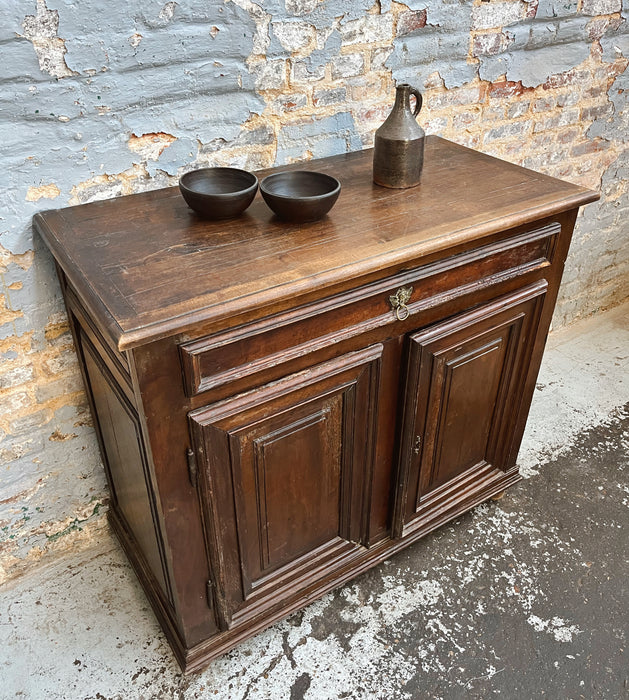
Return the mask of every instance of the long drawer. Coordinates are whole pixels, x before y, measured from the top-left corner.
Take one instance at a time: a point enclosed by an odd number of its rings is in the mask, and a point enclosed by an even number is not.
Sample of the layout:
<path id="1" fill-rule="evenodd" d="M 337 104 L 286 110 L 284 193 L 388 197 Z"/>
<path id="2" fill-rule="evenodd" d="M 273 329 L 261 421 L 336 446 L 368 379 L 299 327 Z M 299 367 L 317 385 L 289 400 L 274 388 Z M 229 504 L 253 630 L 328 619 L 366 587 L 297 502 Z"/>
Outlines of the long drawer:
<path id="1" fill-rule="evenodd" d="M 395 322 L 403 312 L 404 321 L 428 308 L 439 305 L 483 287 L 490 287 L 550 265 L 560 224 L 555 221 L 545 225 L 522 230 L 506 238 L 436 262 L 414 268 L 344 293 L 220 333 L 183 343 L 179 346 L 186 394 L 191 397 L 222 385 L 317 351 L 349 338 Z"/>

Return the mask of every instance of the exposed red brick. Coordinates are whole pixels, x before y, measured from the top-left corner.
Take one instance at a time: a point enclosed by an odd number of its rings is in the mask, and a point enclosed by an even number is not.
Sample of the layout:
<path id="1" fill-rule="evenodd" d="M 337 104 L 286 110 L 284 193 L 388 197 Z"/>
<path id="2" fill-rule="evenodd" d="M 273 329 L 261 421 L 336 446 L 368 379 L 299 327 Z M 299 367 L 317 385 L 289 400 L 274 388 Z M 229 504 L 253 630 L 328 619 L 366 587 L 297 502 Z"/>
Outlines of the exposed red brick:
<path id="1" fill-rule="evenodd" d="M 501 32 L 486 32 L 488 33 L 478 34 L 474 37 L 473 42 L 472 54 L 477 57 L 487 55 L 495 55 L 504 52 L 513 41 L 513 36 L 507 33 Z"/>
<path id="2" fill-rule="evenodd" d="M 568 164 L 563 164 L 557 167 L 556 173 L 555 173 L 557 177 L 562 178 L 569 178 L 573 175 L 574 169 L 572 165 Z"/>
<path id="3" fill-rule="evenodd" d="M 576 69 L 572 69 L 563 73 L 553 75 L 542 85 L 543 89 L 548 90 L 553 90 L 560 87 L 576 84 L 580 84 L 591 77 L 588 71 L 577 71 Z"/>
<path id="4" fill-rule="evenodd" d="M 574 146 L 571 151 L 572 156 L 576 157 L 589 154 L 603 151 L 609 149 L 609 142 L 598 138 L 597 140 L 581 143 Z"/>
<path id="5" fill-rule="evenodd" d="M 366 110 L 357 110 L 356 113 L 357 117 L 368 122 L 377 121 L 383 121 L 389 114 L 391 110 L 391 105 L 373 107 Z"/>
<path id="6" fill-rule="evenodd" d="M 533 89 L 531 88 L 525 88 L 520 81 L 518 82 L 506 81 L 507 80 L 491 83 L 489 89 L 489 98 L 502 98 L 506 97 L 519 96 Z"/>
<path id="7" fill-rule="evenodd" d="M 427 14 L 425 8 L 417 11 L 413 11 L 411 10 L 401 13 L 398 19 L 396 30 L 396 36 L 404 36 L 424 27 L 425 27 L 427 19 Z"/>
<path id="8" fill-rule="evenodd" d="M 607 93 L 606 86 L 598 84 L 590 87 L 584 93 L 584 97 L 595 98 L 601 97 Z"/>
<path id="9" fill-rule="evenodd" d="M 581 133 L 581 129 L 571 129 L 564 131 L 560 132 L 556 137 L 558 142 L 563 144 L 568 143 L 575 140 L 580 137 Z"/>
<path id="10" fill-rule="evenodd" d="M 538 113 L 541 112 L 546 112 L 554 108 L 556 103 L 555 99 L 551 96 L 545 96 L 533 102 L 533 111 Z"/>
<path id="11" fill-rule="evenodd" d="M 627 63 L 615 63 L 611 64 L 604 64 L 596 69 L 593 76 L 595 81 L 613 81 L 619 74 L 623 73 L 626 68 Z"/>
<path id="12" fill-rule="evenodd" d="M 549 77 L 549 79 L 544 83 L 543 88 L 547 90 L 551 90 L 568 85 L 572 84 L 574 80 L 573 75 L 573 71 L 567 71 L 567 72 L 554 75 Z"/>
<path id="13" fill-rule="evenodd" d="M 604 34 L 609 24 L 609 18 L 597 18 L 588 23 L 587 28 L 588 36 L 591 41 L 596 41 L 600 39 Z"/>
<path id="14" fill-rule="evenodd" d="M 546 147 L 553 143 L 555 140 L 554 134 L 550 133 L 543 133 L 535 136 L 531 139 L 529 143 L 532 150 L 537 150 L 537 149 Z"/>
<path id="15" fill-rule="evenodd" d="M 480 86 L 474 86 L 469 88 L 459 87 L 429 95 L 425 101 L 428 108 L 432 110 L 443 109 L 450 106 L 457 105 L 473 105 L 478 104 L 482 97 Z"/>
<path id="16" fill-rule="evenodd" d="M 611 113 L 612 108 L 609 103 L 605 103 L 605 104 L 588 107 L 581 110 L 581 118 L 584 120 L 593 120 L 607 116 Z"/>
<path id="17" fill-rule="evenodd" d="M 442 88 L 445 87 L 443 80 L 438 72 L 434 72 L 427 77 L 424 83 L 425 88 L 428 89 Z"/>
<path id="18" fill-rule="evenodd" d="M 471 125 L 476 122 L 479 118 L 478 112 L 465 112 L 455 116 L 453 120 L 453 125 L 455 129 L 460 129 L 465 128 Z"/>
<path id="19" fill-rule="evenodd" d="M 506 143 L 503 148 L 503 153 L 507 156 L 512 156 L 520 154 L 524 149 L 526 144 L 521 140 L 517 140 Z"/>
<path id="20" fill-rule="evenodd" d="M 600 41 L 594 41 L 591 47 L 591 58 L 597 61 L 602 58 L 603 50 Z"/>

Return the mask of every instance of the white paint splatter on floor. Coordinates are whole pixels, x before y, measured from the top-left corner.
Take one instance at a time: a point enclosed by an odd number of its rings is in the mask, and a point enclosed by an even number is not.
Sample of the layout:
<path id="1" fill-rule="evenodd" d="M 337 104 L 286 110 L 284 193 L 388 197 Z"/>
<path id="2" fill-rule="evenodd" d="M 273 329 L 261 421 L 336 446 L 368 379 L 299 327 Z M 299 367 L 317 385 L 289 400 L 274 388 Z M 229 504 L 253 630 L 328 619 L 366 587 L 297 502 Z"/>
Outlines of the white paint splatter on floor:
<path id="1" fill-rule="evenodd" d="M 554 617 L 550 620 L 543 620 L 536 615 L 530 615 L 527 621 L 537 632 L 546 632 L 552 635 L 556 641 L 565 643 L 573 641 L 574 635 L 579 634 L 582 632 L 576 625 L 571 625 L 566 621 L 559 617 Z"/>

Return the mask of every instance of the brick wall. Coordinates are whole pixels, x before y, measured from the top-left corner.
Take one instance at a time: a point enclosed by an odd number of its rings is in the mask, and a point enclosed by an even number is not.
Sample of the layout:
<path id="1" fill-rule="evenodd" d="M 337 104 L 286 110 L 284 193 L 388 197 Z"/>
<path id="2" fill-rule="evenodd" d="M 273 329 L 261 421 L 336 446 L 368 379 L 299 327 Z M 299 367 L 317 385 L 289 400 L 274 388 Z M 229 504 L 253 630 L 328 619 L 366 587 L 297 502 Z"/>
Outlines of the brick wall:
<path id="1" fill-rule="evenodd" d="M 101 530 L 108 497 L 51 259 L 31 233 L 30 218 L 39 210 L 175 184 L 183 169 L 207 165 L 231 165 L 253 169 L 368 147 L 392 105 L 395 81 L 408 81 L 422 90 L 426 102 L 419 120 L 427 131 L 573 182 L 602 190 L 603 198 L 580 215 L 555 319 L 556 326 L 624 301 L 629 295 L 628 207 L 629 2 L 620 0 L 433 0 L 403 3 L 390 0 L 224 0 L 80 2 L 76 0 L 19 0 L 0 4 L 0 160 L 4 174 L 0 234 L 0 466 L 0 581 L 24 571 L 42 558 L 89 545 Z"/>

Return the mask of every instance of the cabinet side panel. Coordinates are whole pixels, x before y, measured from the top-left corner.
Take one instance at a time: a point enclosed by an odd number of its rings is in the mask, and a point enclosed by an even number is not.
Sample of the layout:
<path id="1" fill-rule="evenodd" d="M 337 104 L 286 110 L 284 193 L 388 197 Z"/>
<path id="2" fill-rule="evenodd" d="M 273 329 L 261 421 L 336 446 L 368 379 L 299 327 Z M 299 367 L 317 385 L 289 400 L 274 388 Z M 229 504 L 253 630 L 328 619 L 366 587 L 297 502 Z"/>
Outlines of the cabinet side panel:
<path id="1" fill-rule="evenodd" d="M 573 209 L 557 217 L 561 227 L 561 232 L 552 251 L 552 267 L 547 275 L 548 289 L 538 323 L 531 356 L 527 369 L 519 412 L 514 425 L 513 439 L 506 462 L 509 466 L 515 465 L 519 448 L 522 440 L 539 370 L 541 365 L 544 349 L 551 323 L 566 260 L 578 212 L 578 209 Z"/>
<path id="2" fill-rule="evenodd" d="M 135 539 L 141 555 L 146 562 L 163 592 L 167 590 L 161 551 L 156 534 L 153 508 L 147 487 L 146 476 L 146 460 L 141 447 L 142 443 L 139 423 L 134 411 L 120 391 L 116 391 L 89 343 L 83 342 L 86 369 L 101 435 L 111 483 L 113 504 Z"/>

